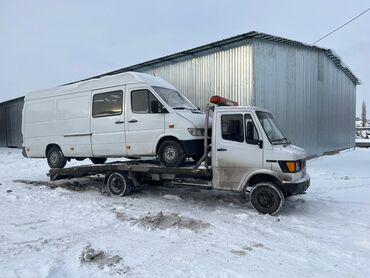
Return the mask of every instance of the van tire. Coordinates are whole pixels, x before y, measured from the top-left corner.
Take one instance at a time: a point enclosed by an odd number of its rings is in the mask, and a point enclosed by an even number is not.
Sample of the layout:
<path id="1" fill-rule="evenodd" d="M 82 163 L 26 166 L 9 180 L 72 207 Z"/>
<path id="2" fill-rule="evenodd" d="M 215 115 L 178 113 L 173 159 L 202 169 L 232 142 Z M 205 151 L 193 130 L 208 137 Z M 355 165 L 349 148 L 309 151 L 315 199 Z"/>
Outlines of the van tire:
<path id="1" fill-rule="evenodd" d="M 94 158 L 90 158 L 91 162 L 94 164 L 104 164 L 107 160 L 107 158 L 101 157 L 92 157 Z"/>
<path id="2" fill-rule="evenodd" d="M 167 167 L 177 167 L 184 163 L 184 162 L 186 158 L 185 152 L 183 148 L 180 144 L 180 143 L 174 140 L 165 140 L 160 146 L 158 150 L 158 156 L 161 163 L 163 165 Z"/>
<path id="3" fill-rule="evenodd" d="M 134 187 L 131 181 L 128 177 L 127 174 L 123 173 L 113 172 L 115 173 L 110 174 L 107 181 L 107 189 L 110 194 L 116 196 L 122 196 L 130 194 L 134 189 Z"/>
<path id="4" fill-rule="evenodd" d="M 268 182 L 261 182 L 254 185 L 250 192 L 250 201 L 253 208 L 258 212 L 262 214 L 268 214 L 273 215 L 278 213 L 284 204 L 284 195 L 282 191 L 275 184 Z"/>
<path id="5" fill-rule="evenodd" d="M 50 168 L 64 168 L 67 162 L 67 160 L 64 156 L 60 148 L 56 146 L 54 146 L 50 148 L 47 153 L 47 161 Z"/>

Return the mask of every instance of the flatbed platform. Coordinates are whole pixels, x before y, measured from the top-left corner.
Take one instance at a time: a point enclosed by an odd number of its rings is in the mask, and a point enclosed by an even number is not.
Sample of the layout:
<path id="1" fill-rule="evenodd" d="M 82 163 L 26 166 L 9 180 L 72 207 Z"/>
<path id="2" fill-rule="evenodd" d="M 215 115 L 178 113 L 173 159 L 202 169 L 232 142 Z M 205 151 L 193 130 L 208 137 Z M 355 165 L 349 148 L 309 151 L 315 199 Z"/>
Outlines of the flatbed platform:
<path id="1" fill-rule="evenodd" d="M 211 178 L 211 170 L 203 168 L 194 169 L 192 164 L 184 167 L 168 167 L 162 166 L 154 161 L 126 161 L 120 162 L 115 162 L 98 165 L 86 165 L 64 168 L 58 168 L 50 169 L 48 176 L 49 176 L 51 181 L 84 177 L 101 174 L 107 175 L 114 172 L 122 172 L 142 174 L 146 174 L 171 175 L 187 177 L 208 179 Z"/>

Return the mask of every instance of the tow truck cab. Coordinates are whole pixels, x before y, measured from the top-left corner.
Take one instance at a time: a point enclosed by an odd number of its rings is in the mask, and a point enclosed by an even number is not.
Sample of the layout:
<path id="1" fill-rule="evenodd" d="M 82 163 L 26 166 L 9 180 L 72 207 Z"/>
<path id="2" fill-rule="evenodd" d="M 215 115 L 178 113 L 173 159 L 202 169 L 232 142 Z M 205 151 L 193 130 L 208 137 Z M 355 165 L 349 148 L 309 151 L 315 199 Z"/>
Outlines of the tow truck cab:
<path id="1" fill-rule="evenodd" d="M 277 206 L 282 206 L 285 197 L 295 194 L 303 194 L 310 185 L 310 178 L 306 171 L 306 153 L 302 148 L 292 145 L 290 141 L 284 137 L 277 126 L 271 113 L 267 110 L 260 108 L 248 106 L 219 106 L 214 108 L 212 135 L 212 186 L 216 189 L 242 191 L 251 198 L 252 206 L 260 212 L 274 213 L 274 209 L 279 210 Z M 275 198 L 282 199 L 281 204 L 276 204 L 271 200 Z"/>

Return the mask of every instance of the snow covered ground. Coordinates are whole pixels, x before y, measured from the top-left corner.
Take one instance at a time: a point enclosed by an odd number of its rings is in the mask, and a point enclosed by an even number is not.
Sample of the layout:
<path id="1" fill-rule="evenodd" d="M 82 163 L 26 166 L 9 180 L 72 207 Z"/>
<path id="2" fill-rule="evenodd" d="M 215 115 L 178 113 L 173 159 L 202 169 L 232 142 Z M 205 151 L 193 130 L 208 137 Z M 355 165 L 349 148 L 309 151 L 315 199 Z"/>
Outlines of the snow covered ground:
<path id="1" fill-rule="evenodd" d="M 204 191 L 158 187 L 145 187 L 129 196 L 120 198 L 107 196 L 99 178 L 88 178 L 76 181 L 63 181 L 49 184 L 46 174 L 48 167 L 45 159 L 24 159 L 18 149 L 0 148 L 0 277 L 95 277 L 108 276 L 149 277 L 369 277 L 370 255 L 370 149 L 347 150 L 337 155 L 317 158 L 307 163 L 312 182 L 307 194 L 291 198 L 278 216 L 260 215 L 254 211 L 236 194 L 226 194 L 214 191 Z"/>

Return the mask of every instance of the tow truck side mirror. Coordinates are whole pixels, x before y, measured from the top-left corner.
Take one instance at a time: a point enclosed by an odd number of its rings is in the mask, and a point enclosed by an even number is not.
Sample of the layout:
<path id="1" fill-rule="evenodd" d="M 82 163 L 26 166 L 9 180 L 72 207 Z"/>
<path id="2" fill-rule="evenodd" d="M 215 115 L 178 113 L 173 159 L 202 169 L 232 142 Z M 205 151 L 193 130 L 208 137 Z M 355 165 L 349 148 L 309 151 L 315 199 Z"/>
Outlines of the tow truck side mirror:
<path id="1" fill-rule="evenodd" d="M 247 136 L 246 141 L 249 145 L 250 144 L 258 145 L 261 150 L 263 147 L 263 140 L 255 139 L 254 138 L 254 134 L 255 136 L 256 129 L 253 123 L 251 121 L 247 123 Z"/>

